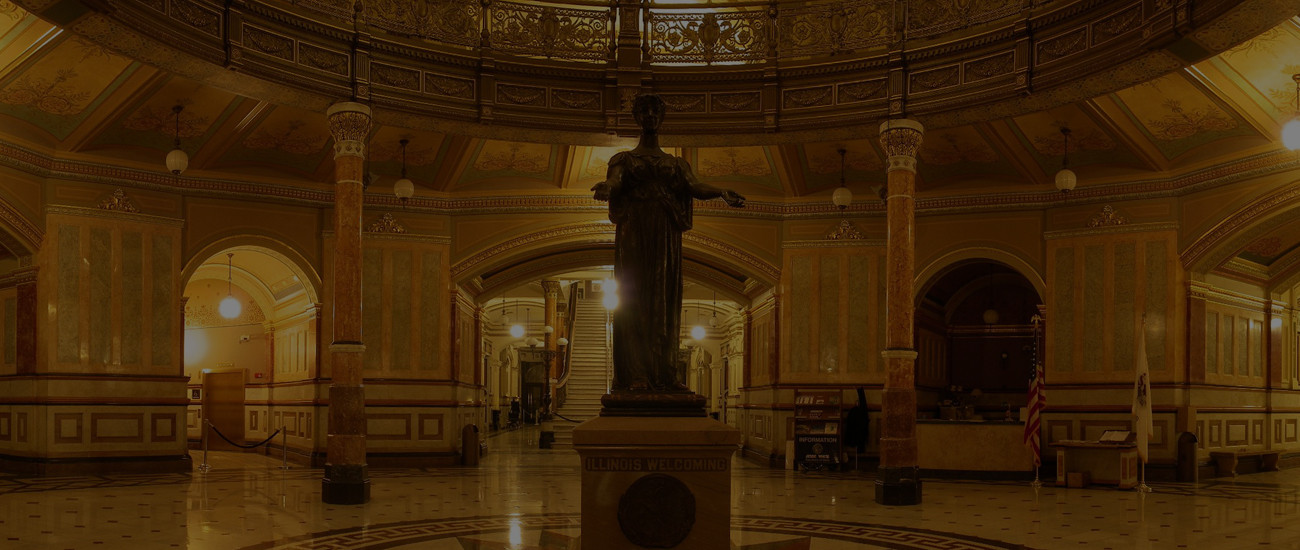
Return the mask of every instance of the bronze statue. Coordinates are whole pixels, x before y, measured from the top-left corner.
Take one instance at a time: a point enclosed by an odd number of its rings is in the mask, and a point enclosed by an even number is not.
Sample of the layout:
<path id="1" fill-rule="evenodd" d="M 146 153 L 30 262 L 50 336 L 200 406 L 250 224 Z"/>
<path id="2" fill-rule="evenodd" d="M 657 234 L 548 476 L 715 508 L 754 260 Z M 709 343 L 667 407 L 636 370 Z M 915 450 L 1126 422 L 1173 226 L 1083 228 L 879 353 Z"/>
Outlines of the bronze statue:
<path id="1" fill-rule="evenodd" d="M 606 181 L 593 186 L 596 200 L 609 201 L 609 218 L 616 226 L 614 271 L 618 286 L 619 305 L 613 315 L 613 392 L 604 399 L 605 414 L 620 414 L 612 409 L 636 409 L 635 414 L 650 414 L 651 410 L 699 406 L 703 399 L 691 393 L 677 375 L 677 353 L 679 346 L 682 293 L 682 233 L 692 228 L 693 200 L 723 199 L 730 207 L 744 207 L 745 198 L 732 190 L 722 190 L 699 181 L 686 160 L 666 153 L 658 145 L 658 130 L 665 113 L 665 104 L 657 95 L 640 95 L 634 102 L 632 113 L 643 132 L 637 148 L 617 154 L 610 160 Z"/>

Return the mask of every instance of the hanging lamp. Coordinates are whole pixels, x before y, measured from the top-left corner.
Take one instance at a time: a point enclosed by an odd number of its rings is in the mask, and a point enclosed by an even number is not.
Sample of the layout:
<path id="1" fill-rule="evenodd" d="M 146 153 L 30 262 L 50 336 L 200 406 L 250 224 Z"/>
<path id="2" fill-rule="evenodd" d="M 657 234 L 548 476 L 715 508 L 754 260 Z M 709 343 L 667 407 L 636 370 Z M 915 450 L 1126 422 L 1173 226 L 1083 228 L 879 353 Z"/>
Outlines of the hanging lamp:
<path id="1" fill-rule="evenodd" d="M 409 143 L 409 139 L 401 139 L 399 142 L 401 149 L 401 177 L 394 185 L 394 193 L 404 206 L 409 199 L 414 196 L 414 186 L 412 181 L 407 178 L 407 172 L 406 149 Z"/>
<path id="2" fill-rule="evenodd" d="M 511 327 L 510 331 L 510 335 L 515 338 L 521 338 L 526 334 L 525 328 L 521 325 L 517 323 L 517 315 L 518 299 L 517 297 L 514 311 L 516 324 Z"/>
<path id="3" fill-rule="evenodd" d="M 535 347 L 539 344 L 539 340 L 534 337 L 530 337 L 526 340 L 526 344 L 530 347 Z M 525 327 L 531 325 L 531 312 L 530 308 L 526 308 L 526 320 Z"/>
<path id="4" fill-rule="evenodd" d="M 242 310 L 242 306 L 238 299 L 233 297 L 233 253 L 228 253 L 228 295 L 220 301 L 218 309 L 221 316 L 227 319 L 234 319 L 239 316 Z"/>
<path id="5" fill-rule="evenodd" d="M 1300 74 L 1295 74 L 1291 77 L 1296 84 L 1296 112 L 1292 119 L 1283 126 L 1281 135 L 1283 143 L 1289 150 L 1300 150 Z"/>
<path id="6" fill-rule="evenodd" d="M 1063 136 L 1064 142 L 1064 149 L 1062 165 L 1062 169 L 1055 175 L 1055 186 L 1063 193 L 1067 193 L 1075 188 L 1077 183 L 1077 177 L 1075 173 L 1068 168 L 1069 138 L 1071 131 L 1068 127 L 1063 127 L 1059 130 Z"/>
<path id="7" fill-rule="evenodd" d="M 692 328 L 691 333 L 692 338 L 697 342 L 703 340 L 707 335 L 707 331 L 703 326 L 699 324 L 700 310 L 699 302 L 697 302 L 697 317 L 695 326 Z"/>
<path id="8" fill-rule="evenodd" d="M 178 176 L 188 168 L 189 156 L 180 148 L 179 125 L 179 116 L 184 108 L 182 104 L 177 104 L 172 109 L 175 119 L 174 142 L 174 149 L 167 154 L 165 163 L 168 169 L 174 176 Z"/>
<path id="9" fill-rule="evenodd" d="M 853 193 L 847 188 L 845 174 L 846 156 L 847 150 L 840 147 L 837 151 L 840 156 L 840 187 L 835 190 L 832 196 L 832 202 L 842 211 L 846 210 L 851 204 L 853 199 Z"/>

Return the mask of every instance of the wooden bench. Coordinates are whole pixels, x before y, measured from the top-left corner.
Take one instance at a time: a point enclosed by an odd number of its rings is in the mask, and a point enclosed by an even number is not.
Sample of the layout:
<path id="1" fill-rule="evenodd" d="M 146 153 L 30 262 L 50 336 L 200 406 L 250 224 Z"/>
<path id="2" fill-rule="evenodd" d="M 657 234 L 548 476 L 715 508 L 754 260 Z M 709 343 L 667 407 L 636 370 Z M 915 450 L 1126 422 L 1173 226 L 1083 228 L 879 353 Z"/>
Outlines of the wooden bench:
<path id="1" fill-rule="evenodd" d="M 1241 458 L 1260 457 L 1260 471 L 1277 471 L 1280 456 L 1280 452 L 1275 450 L 1241 450 L 1226 452 L 1211 452 L 1210 454 L 1216 465 L 1216 473 L 1217 477 L 1237 476 L 1237 466 Z"/>

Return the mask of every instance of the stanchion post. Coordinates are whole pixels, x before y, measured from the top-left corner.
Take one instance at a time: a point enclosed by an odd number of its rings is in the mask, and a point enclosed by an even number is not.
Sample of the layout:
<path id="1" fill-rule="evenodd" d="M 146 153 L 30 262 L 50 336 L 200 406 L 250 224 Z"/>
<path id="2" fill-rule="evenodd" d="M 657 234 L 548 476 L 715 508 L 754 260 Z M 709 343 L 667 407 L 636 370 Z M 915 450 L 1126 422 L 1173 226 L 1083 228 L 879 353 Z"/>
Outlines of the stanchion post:
<path id="1" fill-rule="evenodd" d="M 208 446 L 209 430 L 211 425 L 209 420 L 205 418 L 203 424 L 203 432 L 201 438 L 203 449 L 203 460 L 198 468 L 200 471 L 205 473 L 212 468 L 208 462 Z"/>
<path id="2" fill-rule="evenodd" d="M 281 428 L 282 440 L 282 466 L 279 468 L 282 470 L 288 470 L 292 468 L 287 465 L 287 431 Z"/>

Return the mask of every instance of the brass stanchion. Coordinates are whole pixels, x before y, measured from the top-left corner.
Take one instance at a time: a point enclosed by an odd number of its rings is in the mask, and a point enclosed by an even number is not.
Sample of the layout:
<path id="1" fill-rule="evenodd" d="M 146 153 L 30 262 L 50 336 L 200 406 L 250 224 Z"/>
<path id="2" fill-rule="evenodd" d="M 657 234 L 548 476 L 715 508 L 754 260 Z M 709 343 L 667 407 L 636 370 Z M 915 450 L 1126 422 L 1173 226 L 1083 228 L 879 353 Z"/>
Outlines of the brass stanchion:
<path id="1" fill-rule="evenodd" d="M 203 430 L 201 438 L 203 447 L 203 460 L 198 468 L 201 472 L 205 473 L 212 468 L 208 462 L 208 434 L 211 424 L 209 420 L 205 418 L 203 422 Z"/>

